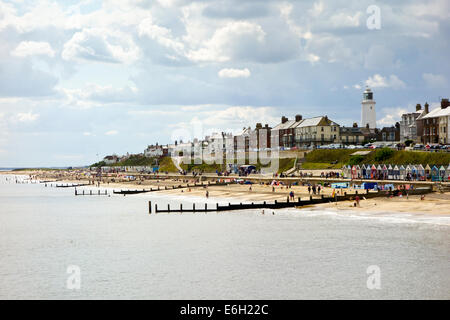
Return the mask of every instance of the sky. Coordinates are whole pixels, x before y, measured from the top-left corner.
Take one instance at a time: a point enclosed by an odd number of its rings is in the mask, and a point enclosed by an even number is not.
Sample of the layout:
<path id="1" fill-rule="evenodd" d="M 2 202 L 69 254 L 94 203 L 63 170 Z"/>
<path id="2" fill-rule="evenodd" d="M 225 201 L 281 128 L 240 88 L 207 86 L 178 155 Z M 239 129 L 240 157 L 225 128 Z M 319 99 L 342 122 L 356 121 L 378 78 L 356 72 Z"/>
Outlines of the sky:
<path id="1" fill-rule="evenodd" d="M 415 104 L 428 102 L 433 109 L 442 97 L 449 97 L 450 79 L 450 2 L 446 0 L 417 1 L 333 0 L 291 1 L 269 0 L 156 0 L 54 1 L 0 0 L 0 167 L 75 166 L 91 164 L 110 154 L 140 153 L 150 144 L 203 136 L 214 131 L 237 132 L 258 122 L 275 126 L 283 115 L 292 118 L 297 114 L 309 117 L 325 115 L 342 126 L 360 122 L 362 93 L 367 84 L 375 94 L 378 127 L 395 125 L 403 112 L 415 110 Z"/>

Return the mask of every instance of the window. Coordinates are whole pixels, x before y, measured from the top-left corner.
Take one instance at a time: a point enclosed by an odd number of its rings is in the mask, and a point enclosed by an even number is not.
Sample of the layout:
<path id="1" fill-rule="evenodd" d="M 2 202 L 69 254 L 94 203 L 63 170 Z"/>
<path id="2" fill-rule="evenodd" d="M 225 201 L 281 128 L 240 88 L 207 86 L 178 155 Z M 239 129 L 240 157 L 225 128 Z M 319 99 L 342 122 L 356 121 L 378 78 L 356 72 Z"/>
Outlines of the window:
<path id="1" fill-rule="evenodd" d="M 325 131 L 324 130 L 324 127 L 321 127 L 321 132 Z"/>

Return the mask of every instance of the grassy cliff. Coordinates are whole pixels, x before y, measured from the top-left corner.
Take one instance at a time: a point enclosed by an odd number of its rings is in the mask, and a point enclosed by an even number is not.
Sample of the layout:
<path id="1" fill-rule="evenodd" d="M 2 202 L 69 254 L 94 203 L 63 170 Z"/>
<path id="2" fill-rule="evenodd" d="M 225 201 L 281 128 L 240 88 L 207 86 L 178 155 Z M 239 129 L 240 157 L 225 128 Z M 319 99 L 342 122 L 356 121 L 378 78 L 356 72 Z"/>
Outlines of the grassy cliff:
<path id="1" fill-rule="evenodd" d="M 314 150 L 306 155 L 302 168 L 307 169 L 327 169 L 340 168 L 344 165 L 363 164 L 399 164 L 431 164 L 448 166 L 450 162 L 450 153 L 444 152 L 432 152 L 410 151 L 399 151 L 386 148 L 381 149 L 371 150 L 370 154 L 363 156 L 351 156 L 351 154 L 359 150 L 336 149 L 331 150 L 325 149 Z"/>

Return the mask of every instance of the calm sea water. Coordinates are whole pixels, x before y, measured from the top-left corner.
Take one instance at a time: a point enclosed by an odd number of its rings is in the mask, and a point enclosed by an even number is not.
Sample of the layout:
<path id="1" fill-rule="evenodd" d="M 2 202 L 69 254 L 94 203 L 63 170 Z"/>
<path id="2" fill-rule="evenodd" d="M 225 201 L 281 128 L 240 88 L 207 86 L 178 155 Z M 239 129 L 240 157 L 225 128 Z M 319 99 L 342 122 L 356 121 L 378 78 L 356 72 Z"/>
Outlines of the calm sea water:
<path id="1" fill-rule="evenodd" d="M 148 199 L 163 205 L 170 203 L 187 203 L 193 199 L 169 197 L 156 194 L 102 197 L 97 196 L 75 197 L 72 189 L 48 188 L 33 184 L 10 184 L 0 175 L 0 299 L 276 299 L 411 299 L 450 299 L 450 228 L 448 219 L 404 214 L 356 214 L 319 211 L 276 210 L 273 216 L 269 210 L 263 216 L 260 210 L 222 213 L 169 214 L 147 215 Z M 73 291 L 67 288 L 67 268 L 72 265 L 79 266 L 81 273 L 81 288 Z M 367 268 L 373 264 L 380 268 L 381 289 L 367 289 Z"/>

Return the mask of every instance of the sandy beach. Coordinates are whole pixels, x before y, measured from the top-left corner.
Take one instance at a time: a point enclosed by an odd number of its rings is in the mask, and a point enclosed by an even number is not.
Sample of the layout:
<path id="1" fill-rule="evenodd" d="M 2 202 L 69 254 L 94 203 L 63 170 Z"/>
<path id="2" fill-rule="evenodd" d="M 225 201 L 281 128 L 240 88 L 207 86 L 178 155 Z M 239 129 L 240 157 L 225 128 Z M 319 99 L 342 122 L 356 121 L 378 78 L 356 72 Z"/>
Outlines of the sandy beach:
<path id="1" fill-rule="evenodd" d="M 156 188 L 164 189 L 156 192 L 173 196 L 191 196 L 197 198 L 206 198 L 207 191 L 210 198 L 225 199 L 232 199 L 239 202 L 286 201 L 290 191 L 294 192 L 295 199 L 299 198 L 306 199 L 312 196 L 317 198 L 321 195 L 330 196 L 333 192 L 333 188 L 323 187 L 320 193 L 315 195 L 308 191 L 308 186 L 275 186 L 254 184 L 250 185 L 233 184 L 216 186 L 212 185 L 208 186 L 165 190 L 165 186 L 169 187 L 189 184 L 193 184 L 197 179 L 185 175 L 178 178 L 165 179 L 162 175 L 161 179 L 153 179 L 141 181 L 118 181 L 113 178 L 103 178 L 99 186 L 97 181 L 89 187 L 130 190 Z M 450 193 L 435 193 L 427 194 L 423 200 L 420 196 L 396 197 L 389 198 L 381 197 L 366 199 L 362 194 L 359 206 L 354 207 L 354 201 L 343 201 L 335 203 L 318 204 L 313 206 L 307 206 L 316 210 L 329 209 L 339 211 L 372 212 L 415 213 L 423 213 L 435 215 L 450 215 Z M 65 183 L 88 184 L 90 180 L 73 171 L 54 172 L 42 171 L 21 171 L 19 172 L 1 172 L 5 174 L 27 175 L 36 179 L 52 181 L 58 180 L 58 183 Z M 336 191 L 348 194 L 354 194 L 356 190 L 349 188 Z"/>

